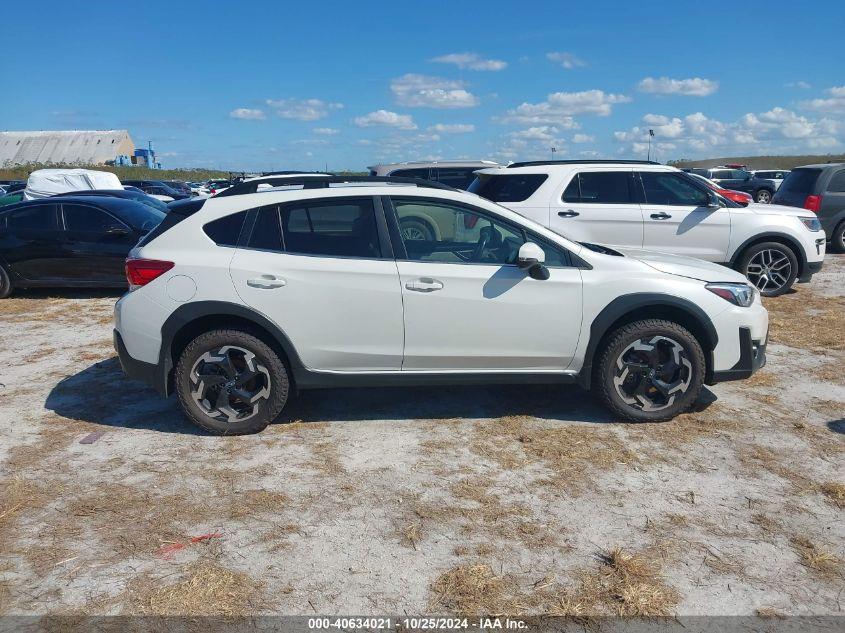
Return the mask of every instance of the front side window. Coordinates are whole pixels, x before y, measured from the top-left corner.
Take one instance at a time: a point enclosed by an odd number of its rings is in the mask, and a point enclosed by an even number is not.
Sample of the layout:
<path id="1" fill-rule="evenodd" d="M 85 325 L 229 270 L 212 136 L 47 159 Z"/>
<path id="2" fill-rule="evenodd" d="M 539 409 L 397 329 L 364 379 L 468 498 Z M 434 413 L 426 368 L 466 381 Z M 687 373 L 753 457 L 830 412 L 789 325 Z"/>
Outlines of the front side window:
<path id="1" fill-rule="evenodd" d="M 668 172 L 640 172 L 645 194 L 645 203 L 653 205 L 670 205 L 704 207 L 709 203 L 709 197 L 706 192 L 698 188 L 686 178 L 676 173 Z"/>
<path id="2" fill-rule="evenodd" d="M 88 232 L 105 233 L 109 227 L 121 224 L 118 221 L 106 213 L 98 209 L 86 205 L 68 204 L 62 205 L 67 231 L 81 231 Z"/>
<path id="3" fill-rule="evenodd" d="M 285 249 L 289 253 L 341 257 L 376 258 L 382 257 L 374 208 L 372 198 L 349 200 L 319 200 L 307 201 L 283 209 L 281 215 Z"/>
<path id="4" fill-rule="evenodd" d="M 6 215 L 7 220 L 6 225 L 8 229 L 38 230 L 52 231 L 57 229 L 56 214 L 56 205 L 50 204 L 32 206 L 14 211 Z"/>
<path id="5" fill-rule="evenodd" d="M 514 264 L 516 260 L 519 247 L 525 242 L 522 231 L 491 219 L 468 208 L 430 200 L 396 199 L 392 202 L 397 214 L 403 243 L 409 260 L 451 263 Z M 409 230 L 410 227 L 425 227 L 425 230 L 415 233 Z"/>
<path id="6" fill-rule="evenodd" d="M 522 202 L 531 197 L 548 178 L 548 174 L 530 174 L 479 174 L 468 188 L 469 191 L 494 202 Z"/>
<path id="7" fill-rule="evenodd" d="M 575 202 L 597 204 L 631 204 L 633 200 L 630 189 L 631 172 L 621 171 L 603 171 L 601 172 L 582 172 L 577 174 L 564 193 L 563 201 L 568 202 Z M 577 200 L 575 189 L 576 185 L 578 189 Z"/>

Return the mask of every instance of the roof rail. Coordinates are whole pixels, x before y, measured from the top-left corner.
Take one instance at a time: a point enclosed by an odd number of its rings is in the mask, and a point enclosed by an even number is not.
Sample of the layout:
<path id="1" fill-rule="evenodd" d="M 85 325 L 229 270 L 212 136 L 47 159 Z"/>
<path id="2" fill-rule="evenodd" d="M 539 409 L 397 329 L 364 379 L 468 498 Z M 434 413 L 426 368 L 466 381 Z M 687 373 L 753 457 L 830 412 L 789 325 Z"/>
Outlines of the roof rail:
<path id="1" fill-rule="evenodd" d="M 548 160 L 516 162 L 506 166 L 510 168 L 538 166 L 551 165 L 604 164 L 635 164 L 660 165 L 661 163 L 653 161 L 641 160 L 597 159 L 581 159 L 579 160 Z"/>
<path id="2" fill-rule="evenodd" d="M 417 187 L 453 191 L 459 190 L 441 183 L 424 179 L 386 176 L 326 176 L 302 174 L 301 177 L 291 176 L 269 176 L 238 183 L 222 191 L 213 197 L 221 197 L 254 193 L 258 192 L 258 186 L 266 184 L 272 187 L 301 185 L 304 189 L 327 188 L 334 184 L 356 183 L 391 184 L 400 184 L 413 185 Z"/>

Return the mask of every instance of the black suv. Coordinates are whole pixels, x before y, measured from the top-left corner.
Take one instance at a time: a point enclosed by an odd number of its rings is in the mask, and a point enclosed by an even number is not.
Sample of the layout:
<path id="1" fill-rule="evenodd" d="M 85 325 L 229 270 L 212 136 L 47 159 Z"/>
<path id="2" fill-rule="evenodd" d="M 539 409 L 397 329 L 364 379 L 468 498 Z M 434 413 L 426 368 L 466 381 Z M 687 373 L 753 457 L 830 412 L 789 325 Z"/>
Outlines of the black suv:
<path id="1" fill-rule="evenodd" d="M 845 252 L 845 163 L 834 163 L 803 166 L 792 170 L 784 180 L 774 197 L 773 202 L 782 205 L 805 208 L 816 213 L 833 247 L 840 252 Z"/>
<path id="2" fill-rule="evenodd" d="M 710 179 L 724 189 L 742 191 L 750 194 L 756 203 L 770 203 L 776 190 L 774 181 L 756 177 L 747 170 L 724 167 L 714 168 L 695 168 L 683 170 Z"/>
<path id="3" fill-rule="evenodd" d="M 168 196 L 176 200 L 191 198 L 190 193 L 186 194 L 179 191 L 162 181 L 150 180 L 127 180 L 122 182 L 123 185 L 133 186 L 141 190 L 148 195 L 161 195 Z"/>

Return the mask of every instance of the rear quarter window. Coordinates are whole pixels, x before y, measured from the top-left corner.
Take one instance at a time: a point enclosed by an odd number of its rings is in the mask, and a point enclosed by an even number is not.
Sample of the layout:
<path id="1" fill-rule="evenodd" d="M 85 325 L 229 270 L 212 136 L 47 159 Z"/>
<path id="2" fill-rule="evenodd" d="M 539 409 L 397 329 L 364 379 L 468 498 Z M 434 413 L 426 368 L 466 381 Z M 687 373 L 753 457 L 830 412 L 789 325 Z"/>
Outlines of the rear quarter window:
<path id="1" fill-rule="evenodd" d="M 241 211 L 218 219 L 205 224 L 203 230 L 209 238 L 218 245 L 237 247 L 240 235 L 247 212 Z"/>
<path id="2" fill-rule="evenodd" d="M 548 174 L 513 174 L 501 175 L 479 174 L 477 179 L 469 186 L 469 191 L 494 202 L 522 202 L 531 197 L 548 178 Z"/>

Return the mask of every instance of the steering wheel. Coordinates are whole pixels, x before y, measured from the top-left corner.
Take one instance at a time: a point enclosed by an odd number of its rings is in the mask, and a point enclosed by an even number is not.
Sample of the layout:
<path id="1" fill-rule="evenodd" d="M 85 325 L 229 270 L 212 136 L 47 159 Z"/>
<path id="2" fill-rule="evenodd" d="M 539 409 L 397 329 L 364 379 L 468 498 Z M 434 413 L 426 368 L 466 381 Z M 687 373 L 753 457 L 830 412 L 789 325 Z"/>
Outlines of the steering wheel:
<path id="1" fill-rule="evenodd" d="M 481 262 L 485 250 L 491 239 L 492 233 L 492 227 L 484 227 L 480 232 L 479 239 L 472 254 L 470 261 L 475 262 Z"/>

